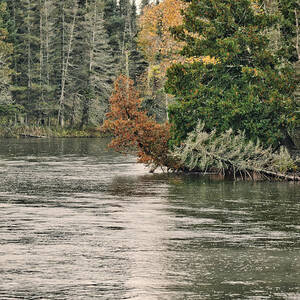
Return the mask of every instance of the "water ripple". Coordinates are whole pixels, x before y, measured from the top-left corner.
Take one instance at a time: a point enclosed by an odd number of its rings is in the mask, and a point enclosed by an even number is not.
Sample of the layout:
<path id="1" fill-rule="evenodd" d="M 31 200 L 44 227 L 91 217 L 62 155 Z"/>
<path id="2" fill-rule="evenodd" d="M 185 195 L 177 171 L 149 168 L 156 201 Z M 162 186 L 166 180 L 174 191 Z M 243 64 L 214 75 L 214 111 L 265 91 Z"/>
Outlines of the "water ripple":
<path id="1" fill-rule="evenodd" d="M 210 178 L 184 175 L 148 174 L 144 167 L 135 163 L 135 157 L 118 155 L 107 150 L 106 143 L 96 139 L 10 140 L 0 141 L 0 299 L 144 299 L 300 299 L 300 186 L 286 183 L 237 183 L 216 181 Z"/>

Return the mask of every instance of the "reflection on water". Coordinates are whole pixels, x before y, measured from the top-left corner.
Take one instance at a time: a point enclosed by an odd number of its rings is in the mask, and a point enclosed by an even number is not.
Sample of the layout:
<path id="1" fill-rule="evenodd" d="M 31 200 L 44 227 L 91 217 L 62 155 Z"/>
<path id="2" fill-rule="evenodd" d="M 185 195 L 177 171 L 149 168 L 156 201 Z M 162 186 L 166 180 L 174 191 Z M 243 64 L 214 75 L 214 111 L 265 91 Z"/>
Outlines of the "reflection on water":
<path id="1" fill-rule="evenodd" d="M 118 155 L 106 149 L 106 141 L 95 139 L 20 139 L 1 139 L 0 144 L 0 299 L 191 299 L 300 299 L 300 185 L 287 183 L 273 183 L 227 182 L 193 176 L 181 175 L 150 174 L 131 157 Z"/>

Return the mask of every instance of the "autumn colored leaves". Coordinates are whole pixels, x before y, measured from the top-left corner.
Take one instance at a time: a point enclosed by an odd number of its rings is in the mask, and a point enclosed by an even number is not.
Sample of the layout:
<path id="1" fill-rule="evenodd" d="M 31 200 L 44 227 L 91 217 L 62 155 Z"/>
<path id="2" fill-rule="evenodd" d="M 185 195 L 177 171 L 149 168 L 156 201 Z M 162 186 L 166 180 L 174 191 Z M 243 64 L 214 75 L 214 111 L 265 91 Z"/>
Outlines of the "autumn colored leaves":
<path id="1" fill-rule="evenodd" d="M 159 124 L 152 118 L 147 116 L 146 111 L 141 109 L 141 100 L 133 85 L 133 81 L 129 79 L 124 75 L 120 75 L 115 82 L 115 86 L 114 91 L 110 99 L 110 111 L 107 115 L 107 119 L 104 124 L 103 128 L 112 133 L 114 137 L 109 146 L 115 150 L 122 153 L 126 153 L 137 150 L 138 161 L 147 165 L 151 165 L 155 168 L 159 166 L 166 166 L 172 169 L 175 165 L 175 161 L 169 156 L 168 141 L 170 136 L 169 129 L 169 124 Z"/>

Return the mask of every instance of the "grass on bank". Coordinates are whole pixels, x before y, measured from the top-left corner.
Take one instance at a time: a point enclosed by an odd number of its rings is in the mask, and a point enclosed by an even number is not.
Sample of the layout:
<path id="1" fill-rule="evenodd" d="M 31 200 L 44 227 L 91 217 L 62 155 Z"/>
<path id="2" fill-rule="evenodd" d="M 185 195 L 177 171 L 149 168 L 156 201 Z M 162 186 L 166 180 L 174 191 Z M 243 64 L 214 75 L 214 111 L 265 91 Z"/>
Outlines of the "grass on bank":
<path id="1" fill-rule="evenodd" d="M 61 138 L 76 137 L 91 137 L 96 138 L 103 137 L 106 135 L 101 131 L 100 127 L 88 127 L 83 129 L 69 128 L 52 127 L 40 126 L 30 126 L 21 125 L 17 126 L 0 126 L 0 137 L 5 138 L 35 137 L 37 138 L 50 137 L 57 137 Z"/>

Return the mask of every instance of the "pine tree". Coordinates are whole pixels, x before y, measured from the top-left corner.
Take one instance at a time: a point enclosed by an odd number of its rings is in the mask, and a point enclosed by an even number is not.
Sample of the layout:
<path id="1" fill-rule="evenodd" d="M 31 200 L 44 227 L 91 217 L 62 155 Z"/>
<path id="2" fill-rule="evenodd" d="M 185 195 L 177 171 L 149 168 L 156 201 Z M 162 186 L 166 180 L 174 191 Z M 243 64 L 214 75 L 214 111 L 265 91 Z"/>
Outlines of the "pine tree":
<path id="1" fill-rule="evenodd" d="M 137 9 L 135 1 L 131 2 L 128 0 L 122 0 L 117 3 L 113 0 L 105 0 L 104 5 L 104 27 L 109 38 L 109 44 L 112 49 L 115 60 L 116 69 L 118 73 L 122 73 L 133 79 L 136 84 L 137 78 L 142 74 L 144 69 L 145 69 L 146 63 L 142 55 L 137 46 L 137 30 L 138 32 L 137 23 Z"/>
<path id="2" fill-rule="evenodd" d="M 91 96 L 88 89 L 89 85 L 89 69 L 90 33 L 92 24 L 90 20 L 88 3 L 81 1 L 79 4 L 76 16 L 76 20 L 73 32 L 73 42 L 72 49 L 70 54 L 69 81 L 66 92 L 69 101 L 65 101 L 66 105 L 66 117 L 71 120 L 73 126 L 76 122 L 76 117 L 79 113 L 79 109 L 83 109 L 83 119 L 88 118 L 89 101 Z"/>
<path id="3" fill-rule="evenodd" d="M 285 173 L 296 169 L 296 161 L 292 159 L 288 151 L 285 147 L 281 147 L 279 151 L 275 152 L 271 147 L 266 148 L 258 141 L 255 143 L 247 140 L 243 132 L 233 133 L 232 129 L 227 130 L 219 135 L 217 135 L 215 130 L 209 133 L 204 130 L 204 123 L 199 122 L 194 130 L 188 134 L 187 138 L 182 145 L 176 148 L 173 152 L 174 157 L 181 161 L 184 167 L 191 171 L 194 170 L 203 172 L 212 171 L 232 175 L 236 180 L 236 176 L 253 179 L 253 175 L 261 174 L 264 176 L 276 177 L 291 180 L 300 180 L 300 177 L 292 176 Z"/>
<path id="4" fill-rule="evenodd" d="M 15 34 L 14 57 L 14 67 L 16 74 L 13 79 L 14 86 L 12 90 L 14 99 L 17 103 L 23 105 L 28 112 L 36 118 L 39 114 L 39 101 L 38 101 L 40 92 L 39 83 L 39 63 L 40 43 L 39 26 L 40 10 L 39 3 L 35 0 L 19 0 L 14 3 L 13 7 L 14 11 L 13 12 L 15 23 L 15 28 L 16 34 Z"/>
<path id="5" fill-rule="evenodd" d="M 82 6 L 76 23 L 74 47 L 72 52 L 71 69 L 72 82 L 69 93 L 73 99 L 77 99 L 80 104 L 81 110 L 81 114 L 80 127 L 92 124 L 102 123 L 108 107 L 108 99 L 110 95 L 114 74 L 114 66 L 110 47 L 109 49 L 106 33 L 103 24 L 103 12 L 101 0 L 94 0 Z"/>
<path id="6" fill-rule="evenodd" d="M 78 10 L 78 0 L 67 0 L 65 1 L 58 1 L 55 5 L 55 9 L 53 9 L 52 14 L 54 20 L 53 25 L 54 30 L 53 33 L 53 37 L 51 41 L 51 57 L 52 73 L 51 80 L 56 88 L 55 94 L 56 102 L 57 120 L 60 125 L 64 126 L 66 112 L 70 106 L 68 102 L 67 95 L 68 84 L 72 81 L 70 74 L 71 57 L 74 45 L 74 41 L 75 37 L 74 34 Z"/>
<path id="7" fill-rule="evenodd" d="M 33 124 L 59 124 L 63 126 L 66 121 L 71 127 L 79 123 L 83 126 L 102 122 L 108 106 L 108 100 L 115 74 L 126 68 L 133 78 L 139 75 L 138 65 L 139 55 L 135 42 L 136 30 L 136 6 L 127 0 L 119 2 L 107 0 L 17 0 L 8 2 L 8 15 L 5 22 L 9 34 L 5 39 L 5 45 L 13 44 L 14 51 L 12 56 L 6 61 L 6 65 L 10 64 L 16 72 L 12 74 L 12 98 L 15 102 L 24 106 L 29 120 Z M 126 56 L 129 60 L 126 66 Z"/>
<path id="8" fill-rule="evenodd" d="M 122 19 L 119 12 L 119 7 L 116 0 L 104 0 L 103 19 L 104 17 L 104 27 L 109 38 L 109 45 L 112 50 L 113 50 L 113 54 L 115 59 L 115 63 L 117 64 L 119 60 L 120 55 L 121 43 L 121 37 L 120 37 L 122 29 Z"/>
<path id="9" fill-rule="evenodd" d="M 139 30 L 137 24 L 137 9 L 135 1 L 133 1 L 131 5 L 129 10 L 130 18 L 129 18 L 131 29 L 131 35 L 129 38 L 129 43 L 128 47 L 129 53 L 129 75 L 136 85 L 141 76 L 145 71 L 148 65 L 141 51 L 138 46 L 137 42 L 138 30 Z"/>
<path id="10" fill-rule="evenodd" d="M 55 113 L 54 93 L 55 87 L 53 82 L 51 82 L 51 53 L 50 44 L 52 36 L 52 21 L 50 18 L 53 10 L 52 1 L 48 0 L 39 0 L 39 10 L 40 14 L 39 21 L 39 40 L 40 44 L 39 51 L 39 103 L 39 123 L 45 124 L 47 117 L 48 119 L 47 125 L 49 124 L 51 116 Z"/>
<path id="11" fill-rule="evenodd" d="M 11 83 L 11 79 L 12 71 L 10 67 L 10 62 L 13 51 L 13 45 L 8 42 L 8 28 L 7 30 L 8 25 L 7 23 L 8 19 L 7 6 L 6 2 L 2 2 L 0 5 L 0 79 L 1 77 L 0 84 L 0 106 L 6 104 L 10 104 L 12 101 L 10 90 Z"/>
<path id="12" fill-rule="evenodd" d="M 89 114 L 87 123 L 96 124 L 104 122 L 105 114 L 108 110 L 108 101 L 111 94 L 114 80 L 116 76 L 115 72 L 116 70 L 114 63 L 112 51 L 108 43 L 108 37 L 104 28 L 104 23 L 103 12 L 101 8 L 102 1 L 95 0 L 95 8 L 93 11 L 93 16 L 92 21 L 93 25 L 91 28 L 93 29 L 90 35 L 89 76 L 89 90 L 92 97 L 90 104 Z"/>
<path id="13" fill-rule="evenodd" d="M 130 56 L 132 48 L 133 34 L 132 22 L 131 18 L 132 16 L 131 11 L 130 4 L 129 0 L 120 0 L 119 3 L 119 8 L 121 21 L 120 42 L 120 64 L 119 69 L 120 67 L 120 72 L 122 73 L 129 78 L 130 78 Z"/>
<path id="14" fill-rule="evenodd" d="M 170 93 L 174 94 L 177 100 L 169 109 L 169 114 L 173 129 L 173 143 L 180 143 L 196 126 L 199 120 L 205 121 L 205 129 L 209 131 L 216 128 L 218 132 L 223 132 L 231 128 L 235 131 L 241 130 L 245 132 L 247 137 L 253 139 L 260 138 L 264 143 L 276 145 L 283 143 L 288 136 L 288 130 L 295 122 L 293 94 L 295 87 L 292 71 L 283 67 L 279 68 L 279 62 L 269 48 L 269 42 L 264 32 L 275 24 L 276 18 L 262 12 L 256 13 L 250 0 L 222 0 L 218 1 L 208 0 L 197 1 L 193 0 L 184 13 L 184 25 L 171 30 L 177 39 L 186 43 L 182 51 L 183 55 L 192 59 L 193 63 L 175 64 L 169 70 L 167 76 L 166 90 Z M 210 56 L 215 58 L 215 63 L 206 63 L 203 57 Z"/>

